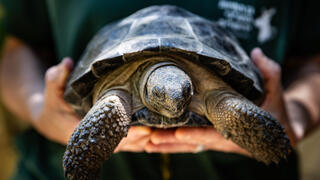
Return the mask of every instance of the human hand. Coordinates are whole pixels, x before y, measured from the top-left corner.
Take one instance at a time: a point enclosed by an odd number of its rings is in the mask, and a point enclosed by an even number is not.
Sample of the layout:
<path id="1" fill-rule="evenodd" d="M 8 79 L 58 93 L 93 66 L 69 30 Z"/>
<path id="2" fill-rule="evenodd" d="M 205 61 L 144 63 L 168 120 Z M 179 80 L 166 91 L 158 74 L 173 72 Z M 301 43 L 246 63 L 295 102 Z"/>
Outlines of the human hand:
<path id="1" fill-rule="evenodd" d="M 32 123 L 35 128 L 43 135 L 47 138 L 53 141 L 63 144 L 67 144 L 68 141 L 75 128 L 78 126 L 80 120 L 73 110 L 71 106 L 64 101 L 63 97 L 65 86 L 66 81 L 71 71 L 73 64 L 72 60 L 69 58 L 64 58 L 61 63 L 48 69 L 45 76 L 45 89 L 43 94 L 36 94 L 30 98 L 32 103 L 31 102 L 32 116 Z"/>
<path id="2" fill-rule="evenodd" d="M 116 153 L 122 151 L 136 152 L 140 152 L 144 151 L 144 148 L 149 141 L 150 139 L 151 132 L 151 128 L 150 127 L 142 126 L 133 126 L 129 129 L 127 137 L 123 138 L 117 147 L 114 152 Z"/>
<path id="3" fill-rule="evenodd" d="M 286 112 L 284 106 L 283 96 L 283 92 L 281 82 L 281 67 L 277 63 L 265 56 L 260 48 L 254 48 L 251 53 L 251 57 L 254 63 L 260 71 L 264 80 L 266 95 L 265 99 L 261 106 L 261 108 L 262 108 L 272 114 L 274 118 L 275 118 L 281 123 L 285 120 L 286 116 Z"/>
<path id="4" fill-rule="evenodd" d="M 249 156 L 251 155 L 246 151 L 230 140 L 225 139 L 224 137 L 213 128 L 200 128 L 183 127 L 173 130 L 169 130 L 157 129 L 152 132 L 150 140 L 144 149 L 148 152 L 171 153 L 195 153 L 206 150 L 210 150 L 221 151 L 231 153 L 236 153 Z"/>
<path id="5" fill-rule="evenodd" d="M 295 135 L 289 122 L 284 99 L 284 95 L 281 83 L 281 68 L 279 64 L 265 56 L 260 48 L 256 48 L 252 50 L 251 55 L 252 60 L 260 71 L 263 77 L 265 85 L 266 95 L 265 99 L 261 106 L 261 108 L 265 110 L 271 114 L 284 128 L 286 132 L 290 139 L 291 145 L 295 146 L 297 140 Z"/>

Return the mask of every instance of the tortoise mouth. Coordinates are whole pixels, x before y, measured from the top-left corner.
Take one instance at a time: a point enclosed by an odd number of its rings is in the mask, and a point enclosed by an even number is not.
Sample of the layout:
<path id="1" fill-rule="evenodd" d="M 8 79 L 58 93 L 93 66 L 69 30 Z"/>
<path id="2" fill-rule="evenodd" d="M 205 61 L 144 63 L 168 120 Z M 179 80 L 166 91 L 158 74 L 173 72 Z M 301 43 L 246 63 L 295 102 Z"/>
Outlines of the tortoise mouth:
<path id="1" fill-rule="evenodd" d="M 171 62 L 160 62 L 149 67 L 146 71 L 144 75 L 141 79 L 142 81 L 140 84 L 140 96 L 143 103 L 146 107 L 152 111 L 160 114 L 169 118 L 176 118 L 182 115 L 190 102 L 193 95 L 193 88 L 192 84 L 191 79 L 184 71 L 177 67 L 177 65 Z"/>
<path id="2" fill-rule="evenodd" d="M 177 118 L 168 118 L 157 113 L 151 111 L 147 108 L 145 107 L 135 112 L 132 116 L 132 120 L 131 125 L 136 126 L 146 125 L 146 126 L 158 128 L 165 128 L 186 127 L 212 127 L 212 123 L 204 116 L 200 115 L 195 112 L 191 111 L 188 109 L 180 116 Z"/>

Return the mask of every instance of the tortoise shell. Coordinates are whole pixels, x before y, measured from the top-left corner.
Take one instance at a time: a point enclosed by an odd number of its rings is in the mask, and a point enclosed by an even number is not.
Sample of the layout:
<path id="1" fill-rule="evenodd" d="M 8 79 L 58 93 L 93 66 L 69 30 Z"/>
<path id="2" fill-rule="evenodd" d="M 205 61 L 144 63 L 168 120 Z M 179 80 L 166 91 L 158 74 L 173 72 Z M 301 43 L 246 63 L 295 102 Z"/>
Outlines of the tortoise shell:
<path id="1" fill-rule="evenodd" d="M 262 80 L 260 74 L 248 56 L 233 36 L 222 28 L 216 23 L 177 7 L 169 5 L 162 6 L 153 6 L 140 10 L 128 17 L 114 23 L 104 26 L 94 37 L 90 42 L 85 51 L 71 75 L 66 87 L 65 98 L 77 111 L 86 111 L 87 107 L 91 107 L 91 101 L 92 91 L 95 84 L 100 78 L 125 63 L 131 62 L 149 56 L 163 54 L 183 56 L 189 60 L 205 66 L 219 75 L 237 91 L 249 99 L 258 104 L 262 102 L 264 95 Z"/>

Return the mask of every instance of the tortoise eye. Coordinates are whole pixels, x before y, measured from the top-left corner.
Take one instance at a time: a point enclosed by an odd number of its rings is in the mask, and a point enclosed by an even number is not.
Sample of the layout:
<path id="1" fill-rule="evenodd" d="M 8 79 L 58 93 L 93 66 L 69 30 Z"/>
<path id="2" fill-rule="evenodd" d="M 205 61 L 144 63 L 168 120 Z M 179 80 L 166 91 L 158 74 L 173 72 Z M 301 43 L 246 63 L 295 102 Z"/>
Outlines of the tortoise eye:
<path id="1" fill-rule="evenodd" d="M 183 95 L 186 96 L 190 94 L 192 90 L 191 87 L 191 85 L 186 81 L 185 80 L 184 85 L 187 87 L 183 88 Z"/>

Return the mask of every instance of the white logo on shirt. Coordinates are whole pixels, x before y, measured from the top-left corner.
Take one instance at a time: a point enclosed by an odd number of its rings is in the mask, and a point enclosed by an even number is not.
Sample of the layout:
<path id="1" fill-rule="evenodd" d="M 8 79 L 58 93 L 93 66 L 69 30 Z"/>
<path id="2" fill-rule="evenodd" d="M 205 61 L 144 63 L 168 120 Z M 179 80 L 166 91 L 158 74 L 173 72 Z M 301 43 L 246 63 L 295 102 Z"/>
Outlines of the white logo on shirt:
<path id="1" fill-rule="evenodd" d="M 277 11 L 273 8 L 271 8 L 267 10 L 263 10 L 261 16 L 256 19 L 254 23 L 254 24 L 258 29 L 259 30 L 257 39 L 259 43 L 263 43 L 269 40 L 275 35 L 276 31 L 276 29 L 275 28 L 271 26 L 271 20 L 274 15 L 276 12 Z"/>
<path id="2" fill-rule="evenodd" d="M 226 0 L 219 0 L 217 7 L 223 11 L 223 16 L 219 18 L 217 22 L 222 26 L 232 30 L 235 36 L 241 39 L 248 39 L 250 35 L 250 31 L 252 30 L 252 25 L 254 22 L 255 7 L 251 5 L 246 4 L 234 1 Z"/>

